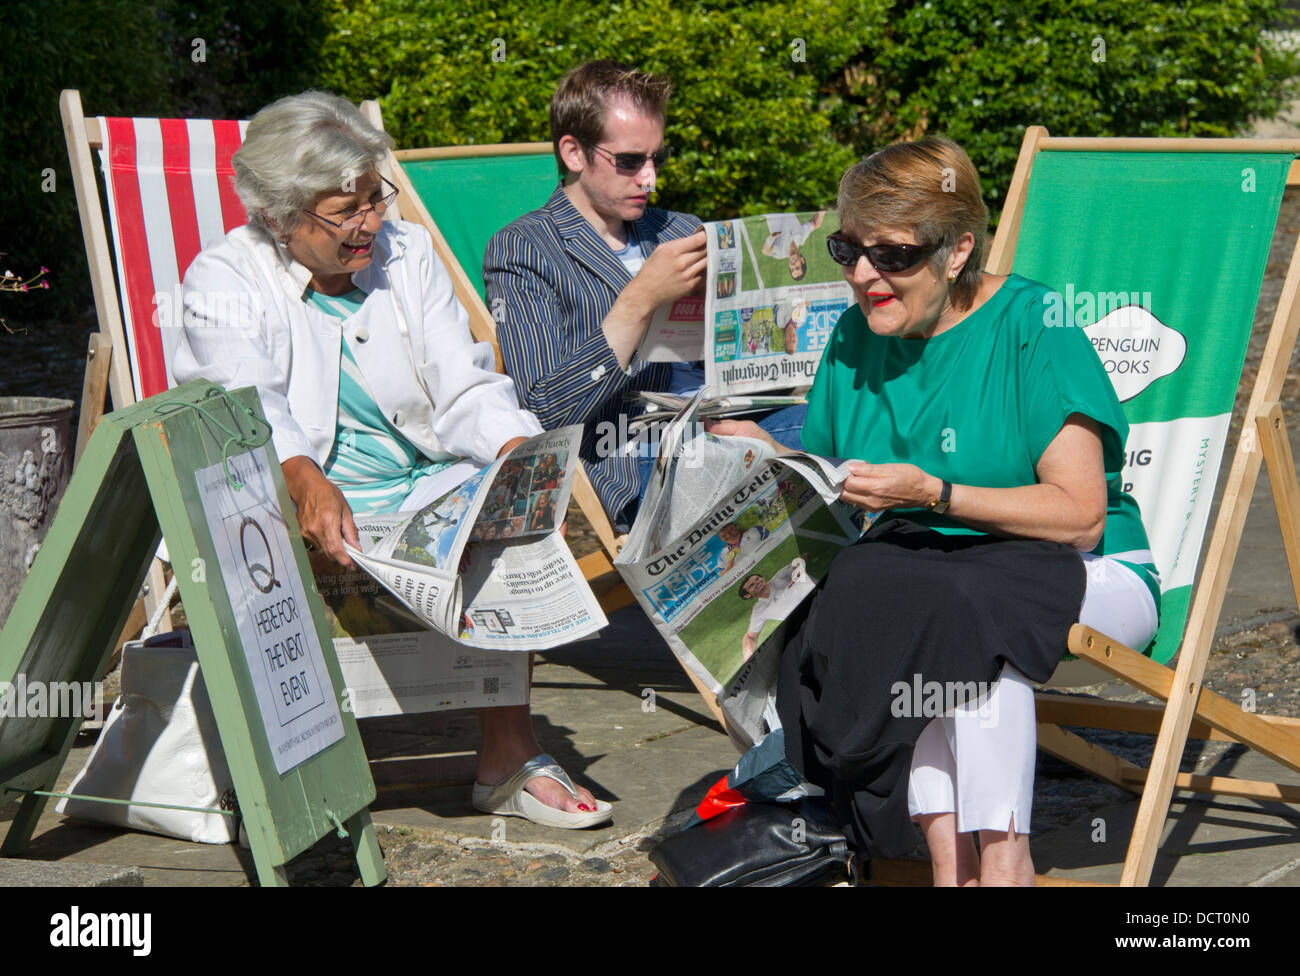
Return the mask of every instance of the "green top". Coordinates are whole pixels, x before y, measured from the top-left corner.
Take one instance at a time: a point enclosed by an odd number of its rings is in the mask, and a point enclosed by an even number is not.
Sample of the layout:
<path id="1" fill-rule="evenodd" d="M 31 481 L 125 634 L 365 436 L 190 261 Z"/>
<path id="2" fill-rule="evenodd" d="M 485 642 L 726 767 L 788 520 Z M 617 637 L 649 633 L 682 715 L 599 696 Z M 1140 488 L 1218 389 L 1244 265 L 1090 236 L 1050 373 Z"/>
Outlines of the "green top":
<path id="1" fill-rule="evenodd" d="M 912 463 L 933 476 L 959 484 L 984 487 L 1013 487 L 1037 483 L 1036 463 L 1072 413 L 1085 414 L 1100 423 L 1109 508 L 1103 538 L 1093 552 L 1115 558 L 1139 571 L 1159 605 L 1159 585 L 1137 503 L 1120 488 L 1128 424 L 1112 386 L 1085 332 L 1074 326 L 1051 327 L 1045 317 L 1047 287 L 1012 274 L 985 303 L 957 325 L 928 340 L 878 336 L 869 329 L 859 307 L 850 307 L 838 321 L 808 398 L 809 408 L 801 439 L 812 453 L 879 463 Z M 886 517 L 901 515 L 946 534 L 980 534 L 977 529 L 923 508 L 889 512 Z"/>
<path id="2" fill-rule="evenodd" d="M 445 469 L 452 462 L 432 460 L 426 457 L 397 430 L 376 403 L 372 392 L 358 366 L 345 336 L 341 348 L 337 423 L 333 447 L 323 466 L 324 475 L 340 489 L 353 512 L 396 512 L 421 478 Z M 358 288 L 342 296 L 326 296 L 310 288 L 303 299 L 343 322 L 359 312 L 368 295 Z"/>

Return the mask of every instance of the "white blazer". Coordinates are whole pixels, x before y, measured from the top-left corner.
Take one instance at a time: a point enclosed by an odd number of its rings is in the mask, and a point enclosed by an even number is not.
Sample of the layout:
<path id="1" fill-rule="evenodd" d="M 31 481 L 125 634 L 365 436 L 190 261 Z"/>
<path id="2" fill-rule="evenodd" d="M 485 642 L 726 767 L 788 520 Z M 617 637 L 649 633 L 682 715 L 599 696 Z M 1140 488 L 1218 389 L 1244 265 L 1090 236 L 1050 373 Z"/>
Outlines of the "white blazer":
<path id="1" fill-rule="evenodd" d="M 351 278 L 368 296 L 362 310 L 344 323 L 302 300 L 312 274 L 270 236 L 249 226 L 239 227 L 197 256 L 183 279 L 181 334 L 172 368 L 177 383 L 202 377 L 229 389 L 253 385 L 258 391 L 280 461 L 303 454 L 323 465 L 336 435 L 341 342 L 345 339 L 379 407 L 407 439 L 429 458 L 465 457 L 489 463 L 508 439 L 542 432 L 535 415 L 519 407 L 511 378 L 495 372 L 491 346 L 471 341 L 468 318 L 425 229 L 407 222 L 386 221 L 376 237 L 374 259 Z"/>

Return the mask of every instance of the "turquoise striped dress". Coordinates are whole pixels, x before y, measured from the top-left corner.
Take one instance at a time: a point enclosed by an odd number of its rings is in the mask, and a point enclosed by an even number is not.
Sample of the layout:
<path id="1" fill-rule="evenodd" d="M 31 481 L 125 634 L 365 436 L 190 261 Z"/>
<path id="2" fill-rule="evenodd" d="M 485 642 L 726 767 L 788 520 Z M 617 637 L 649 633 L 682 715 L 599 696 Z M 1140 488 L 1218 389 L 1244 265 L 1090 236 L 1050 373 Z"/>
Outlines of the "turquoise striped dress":
<path id="1" fill-rule="evenodd" d="M 449 467 L 456 459 L 435 461 L 425 456 L 402 436 L 379 408 L 356 362 L 345 337 L 341 344 L 337 425 L 332 449 L 323 466 L 325 476 L 340 489 L 352 510 L 359 513 L 396 512 L 420 479 Z M 360 310 L 368 296 L 360 288 L 341 296 L 327 296 L 309 288 L 304 300 L 330 315 L 345 321 Z"/>

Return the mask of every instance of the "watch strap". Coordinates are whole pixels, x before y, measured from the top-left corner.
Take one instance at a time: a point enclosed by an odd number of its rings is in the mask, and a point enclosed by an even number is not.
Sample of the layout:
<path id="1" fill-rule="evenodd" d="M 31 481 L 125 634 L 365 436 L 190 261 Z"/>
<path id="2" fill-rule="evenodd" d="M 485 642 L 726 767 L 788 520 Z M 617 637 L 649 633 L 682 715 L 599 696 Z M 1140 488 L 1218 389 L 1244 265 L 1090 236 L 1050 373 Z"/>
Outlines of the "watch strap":
<path id="1" fill-rule="evenodd" d="M 930 510 L 936 514 L 945 514 L 949 507 L 952 489 L 952 485 L 948 480 L 943 480 L 940 495 L 938 499 L 929 505 Z"/>

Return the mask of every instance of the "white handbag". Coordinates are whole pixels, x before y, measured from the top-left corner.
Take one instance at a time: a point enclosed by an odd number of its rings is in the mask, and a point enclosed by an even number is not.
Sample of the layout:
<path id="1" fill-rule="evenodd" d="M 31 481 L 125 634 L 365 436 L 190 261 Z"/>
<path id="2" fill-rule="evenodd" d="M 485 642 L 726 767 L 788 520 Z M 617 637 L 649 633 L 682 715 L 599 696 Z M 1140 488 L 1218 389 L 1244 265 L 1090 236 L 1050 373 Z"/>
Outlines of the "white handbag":
<path id="1" fill-rule="evenodd" d="M 188 631 L 176 631 L 141 643 L 132 641 L 123 647 L 121 667 L 122 689 L 85 764 L 66 792 L 87 797 L 102 797 L 212 809 L 237 810 L 231 774 L 221 745 L 212 708 Z M 239 818 L 221 814 L 97 802 L 84 799 L 61 799 L 55 810 L 73 818 L 121 826 L 202 843 L 232 843 L 238 836 Z"/>

